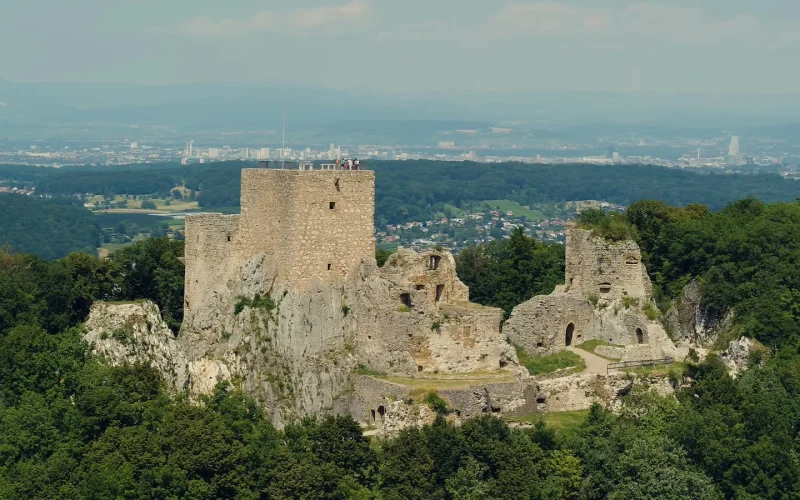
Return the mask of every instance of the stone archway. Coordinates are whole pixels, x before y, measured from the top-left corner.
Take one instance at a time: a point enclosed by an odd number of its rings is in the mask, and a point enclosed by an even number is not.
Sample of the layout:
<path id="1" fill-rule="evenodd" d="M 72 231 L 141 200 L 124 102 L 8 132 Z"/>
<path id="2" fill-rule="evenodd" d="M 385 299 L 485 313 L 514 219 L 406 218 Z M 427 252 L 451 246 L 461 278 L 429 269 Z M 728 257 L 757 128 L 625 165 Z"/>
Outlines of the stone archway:
<path id="1" fill-rule="evenodd" d="M 566 328 L 565 335 L 565 346 L 571 346 L 572 344 L 575 327 L 574 323 L 569 323 Z"/>
<path id="2" fill-rule="evenodd" d="M 635 332 L 636 334 L 636 339 L 638 344 L 643 344 L 644 342 L 644 334 L 642 328 L 636 328 Z"/>

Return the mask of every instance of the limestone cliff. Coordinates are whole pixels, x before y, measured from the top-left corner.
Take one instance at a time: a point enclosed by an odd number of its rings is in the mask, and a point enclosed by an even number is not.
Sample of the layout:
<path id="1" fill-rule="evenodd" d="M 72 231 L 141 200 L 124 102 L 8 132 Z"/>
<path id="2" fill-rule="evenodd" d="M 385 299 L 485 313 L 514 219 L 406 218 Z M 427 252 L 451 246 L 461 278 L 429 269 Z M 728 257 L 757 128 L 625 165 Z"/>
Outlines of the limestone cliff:
<path id="1" fill-rule="evenodd" d="M 162 376 L 169 387 L 175 390 L 182 390 L 188 388 L 189 377 L 187 360 L 183 349 L 163 320 L 156 305 L 148 301 L 124 303 L 95 303 L 85 324 L 86 331 L 84 338 L 90 349 L 92 355 L 106 359 L 112 365 L 143 363 L 151 364 Z"/>
<path id="2" fill-rule="evenodd" d="M 684 286 L 681 295 L 666 314 L 666 318 L 676 334 L 676 340 L 706 346 L 714 344 L 720 336 L 731 326 L 733 315 L 730 311 L 723 315 L 716 315 L 709 312 L 703 305 L 701 286 L 697 280 L 692 280 Z"/>

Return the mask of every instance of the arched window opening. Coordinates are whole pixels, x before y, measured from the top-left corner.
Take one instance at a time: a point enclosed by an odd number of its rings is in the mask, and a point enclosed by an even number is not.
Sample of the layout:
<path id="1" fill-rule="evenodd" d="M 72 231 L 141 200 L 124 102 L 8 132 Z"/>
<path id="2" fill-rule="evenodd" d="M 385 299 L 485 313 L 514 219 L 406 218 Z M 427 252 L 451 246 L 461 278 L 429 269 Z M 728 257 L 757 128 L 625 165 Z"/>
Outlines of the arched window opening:
<path id="1" fill-rule="evenodd" d="M 573 340 L 573 336 L 575 328 L 575 327 L 574 323 L 569 323 L 569 324 L 566 329 L 565 338 L 565 345 L 567 346 L 571 346 Z"/>
<path id="2" fill-rule="evenodd" d="M 636 333 L 637 343 L 639 344 L 643 344 L 644 342 L 644 336 L 643 332 L 641 328 L 636 328 Z"/>

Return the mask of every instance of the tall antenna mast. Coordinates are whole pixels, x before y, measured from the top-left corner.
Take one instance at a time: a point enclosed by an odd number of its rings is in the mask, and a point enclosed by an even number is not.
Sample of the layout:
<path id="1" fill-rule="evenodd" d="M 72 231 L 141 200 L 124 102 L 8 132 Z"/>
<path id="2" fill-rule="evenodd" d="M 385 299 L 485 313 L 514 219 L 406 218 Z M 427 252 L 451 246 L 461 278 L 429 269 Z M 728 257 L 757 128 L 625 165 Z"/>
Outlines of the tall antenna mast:
<path id="1" fill-rule="evenodd" d="M 283 118 L 282 133 L 282 138 L 281 161 L 281 169 L 284 169 L 285 155 L 285 132 L 286 112 L 284 108 Z"/>

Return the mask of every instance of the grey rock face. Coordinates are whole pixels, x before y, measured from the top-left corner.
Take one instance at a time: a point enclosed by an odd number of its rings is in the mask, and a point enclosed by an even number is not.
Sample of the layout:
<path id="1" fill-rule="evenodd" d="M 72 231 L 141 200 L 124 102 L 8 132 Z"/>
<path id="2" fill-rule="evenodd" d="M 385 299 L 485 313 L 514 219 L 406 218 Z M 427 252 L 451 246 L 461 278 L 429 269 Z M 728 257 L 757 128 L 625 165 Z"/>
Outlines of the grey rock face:
<path id="1" fill-rule="evenodd" d="M 672 327 L 675 332 L 676 341 L 691 343 L 708 346 L 716 342 L 720 334 L 724 332 L 730 327 L 733 317 L 732 310 L 722 316 L 711 314 L 703 307 L 702 294 L 700 283 L 696 280 L 691 280 L 684 288 L 680 297 L 666 314 L 666 319 Z"/>

